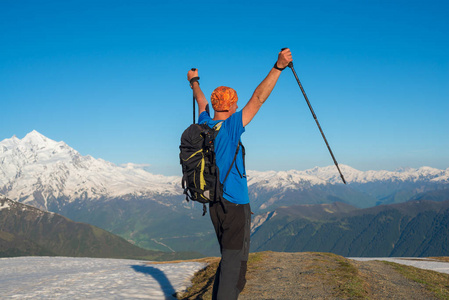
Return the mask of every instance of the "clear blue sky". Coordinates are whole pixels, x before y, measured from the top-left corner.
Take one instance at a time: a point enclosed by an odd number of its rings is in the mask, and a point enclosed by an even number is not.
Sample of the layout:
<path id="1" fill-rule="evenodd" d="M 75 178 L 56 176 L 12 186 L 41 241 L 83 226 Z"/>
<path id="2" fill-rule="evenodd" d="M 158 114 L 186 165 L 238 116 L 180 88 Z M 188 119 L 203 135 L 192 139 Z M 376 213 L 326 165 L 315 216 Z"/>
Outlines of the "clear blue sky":
<path id="1" fill-rule="evenodd" d="M 119 164 L 130 162 L 151 165 L 150 172 L 171 175 L 180 175 L 178 150 L 180 134 L 192 121 L 192 94 L 185 75 L 192 66 L 199 69 L 203 91 L 208 97 L 215 87 L 225 85 L 236 88 L 241 109 L 277 59 L 280 48 L 289 47 L 293 52 L 294 65 L 338 162 L 361 170 L 429 166 L 444 169 L 449 167 L 449 1 L 358 1 L 87 1 L 36 1 L 0 0 L 0 140 L 16 135 L 21 138 L 34 129 L 54 140 L 62 140 L 82 154 L 104 159 Z M 301 170 L 333 163 L 291 71 L 286 68 L 269 99 L 242 137 L 247 149 L 247 168 L 254 170 Z"/>

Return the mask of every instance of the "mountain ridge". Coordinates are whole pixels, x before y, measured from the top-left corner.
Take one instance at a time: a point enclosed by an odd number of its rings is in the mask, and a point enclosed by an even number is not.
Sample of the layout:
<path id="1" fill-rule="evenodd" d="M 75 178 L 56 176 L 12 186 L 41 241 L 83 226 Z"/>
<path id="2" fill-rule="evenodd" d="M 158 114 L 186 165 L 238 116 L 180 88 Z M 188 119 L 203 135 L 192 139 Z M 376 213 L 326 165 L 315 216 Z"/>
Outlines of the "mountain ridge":
<path id="1" fill-rule="evenodd" d="M 130 163 L 119 166 L 101 159 L 96 159 L 89 155 L 83 156 L 64 142 L 56 142 L 34 130 L 21 139 L 14 137 L 0 141 L 0 193 L 12 199 L 51 211 L 58 211 L 63 206 L 76 200 L 98 200 L 112 198 L 121 198 L 125 199 L 142 198 L 154 199 L 154 196 L 165 196 L 182 195 L 181 177 L 157 175 L 147 172 L 135 164 Z M 340 194 L 334 196 L 337 202 L 350 188 L 355 199 L 361 193 L 368 197 L 371 193 L 370 189 L 359 186 L 374 184 L 404 185 L 409 184 L 433 185 L 432 189 L 439 189 L 443 186 L 449 186 L 449 168 L 442 170 L 429 167 L 423 167 L 416 169 L 408 168 L 395 171 L 360 171 L 341 163 L 340 167 L 349 183 L 346 187 L 341 182 L 335 166 L 317 167 L 302 171 L 295 170 L 283 171 L 258 171 L 248 170 L 248 187 L 252 198 L 257 198 L 262 194 L 273 193 L 274 196 L 288 192 L 300 192 L 319 189 L 340 189 Z M 258 209 L 263 210 L 278 200 L 265 199 L 267 203 L 261 203 Z M 383 204 L 382 200 L 370 199 L 365 206 Z M 388 197 L 388 195 L 374 195 L 375 198 Z M 421 192 L 425 192 L 427 188 L 420 186 Z M 354 201 L 348 203 L 357 205 Z"/>
<path id="2" fill-rule="evenodd" d="M 446 201 L 437 202 L 428 200 L 412 201 L 398 204 L 384 205 L 362 209 L 355 209 L 343 204 L 335 203 L 331 205 L 327 204 L 308 206 L 302 205 L 278 208 L 274 211 L 268 213 L 271 217 L 259 223 L 257 228 L 253 228 L 251 237 L 252 241 L 252 251 L 260 251 L 299 252 L 310 251 L 329 252 L 348 257 L 401 257 L 445 256 L 449 255 L 449 235 L 447 229 L 449 225 L 449 194 Z"/>
<path id="3" fill-rule="evenodd" d="M 121 238 L 95 226 L 83 223 L 75 222 L 59 214 L 44 211 L 37 208 L 4 198 L 0 198 L 0 257 L 23 256 L 60 256 L 83 257 L 127 258 L 159 260 L 176 259 L 188 257 L 198 257 L 198 254 L 190 253 L 168 253 L 143 249 L 136 246 Z"/>

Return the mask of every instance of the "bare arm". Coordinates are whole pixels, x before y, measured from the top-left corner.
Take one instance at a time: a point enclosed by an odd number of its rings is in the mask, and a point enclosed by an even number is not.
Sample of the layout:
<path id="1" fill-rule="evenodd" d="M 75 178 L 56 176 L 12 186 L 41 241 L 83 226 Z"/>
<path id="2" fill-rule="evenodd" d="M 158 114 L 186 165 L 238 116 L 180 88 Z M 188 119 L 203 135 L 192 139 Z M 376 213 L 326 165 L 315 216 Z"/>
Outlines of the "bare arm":
<path id="1" fill-rule="evenodd" d="M 191 86 L 192 90 L 193 90 L 193 94 L 196 100 L 198 107 L 198 115 L 205 111 L 209 111 L 208 102 L 201 89 L 198 82 L 194 82 Z M 198 77 L 198 71 L 199 70 L 195 69 L 193 70 L 189 70 L 187 76 L 188 81 L 190 82 L 191 78 Z"/>
<path id="2" fill-rule="evenodd" d="M 270 71 L 267 76 L 259 85 L 254 92 L 251 98 L 246 105 L 242 110 L 242 117 L 243 127 L 250 123 L 253 118 L 257 113 L 262 105 L 267 99 L 271 93 L 281 73 L 281 71 L 273 67 Z M 288 66 L 288 63 L 292 61 L 292 56 L 290 50 L 287 48 L 280 52 L 276 63 L 279 68 L 283 68 Z"/>

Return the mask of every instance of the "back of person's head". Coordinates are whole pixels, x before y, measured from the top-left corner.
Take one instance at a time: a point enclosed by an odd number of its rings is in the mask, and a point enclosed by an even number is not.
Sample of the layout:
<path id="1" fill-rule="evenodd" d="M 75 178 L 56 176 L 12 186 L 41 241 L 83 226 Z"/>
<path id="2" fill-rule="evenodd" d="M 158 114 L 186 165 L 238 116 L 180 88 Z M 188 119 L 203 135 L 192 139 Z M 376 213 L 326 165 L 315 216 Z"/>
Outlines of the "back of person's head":
<path id="1" fill-rule="evenodd" d="M 214 111 L 219 112 L 229 111 L 232 105 L 237 102 L 238 99 L 236 91 L 230 87 L 220 86 L 213 91 L 211 96 L 211 100 Z"/>

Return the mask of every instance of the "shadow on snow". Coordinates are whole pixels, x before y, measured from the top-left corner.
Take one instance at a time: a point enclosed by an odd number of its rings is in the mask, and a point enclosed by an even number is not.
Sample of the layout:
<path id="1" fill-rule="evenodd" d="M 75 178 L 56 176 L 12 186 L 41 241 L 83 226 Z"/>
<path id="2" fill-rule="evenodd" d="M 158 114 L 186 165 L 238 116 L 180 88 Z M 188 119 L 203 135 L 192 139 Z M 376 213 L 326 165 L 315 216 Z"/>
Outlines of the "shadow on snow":
<path id="1" fill-rule="evenodd" d="M 135 270 L 137 272 L 152 276 L 159 284 L 162 290 L 166 297 L 166 299 L 173 299 L 173 297 L 176 293 L 176 292 L 173 286 L 163 271 L 160 270 L 151 266 L 143 265 L 132 265 L 131 268 Z"/>

